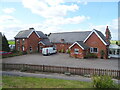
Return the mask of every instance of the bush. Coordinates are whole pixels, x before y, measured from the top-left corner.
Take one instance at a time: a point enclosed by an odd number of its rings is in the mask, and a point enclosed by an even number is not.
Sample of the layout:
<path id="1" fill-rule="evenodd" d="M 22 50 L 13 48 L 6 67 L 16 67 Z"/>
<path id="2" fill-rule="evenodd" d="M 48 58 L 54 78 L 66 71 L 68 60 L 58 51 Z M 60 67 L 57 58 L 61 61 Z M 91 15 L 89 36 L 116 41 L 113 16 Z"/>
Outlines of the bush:
<path id="1" fill-rule="evenodd" d="M 61 53 L 61 50 L 58 50 L 59 53 Z"/>
<path id="2" fill-rule="evenodd" d="M 93 76 L 92 80 L 93 78 L 92 82 L 93 80 L 93 87 L 98 88 L 115 88 L 115 84 L 111 77 L 106 75 L 102 76 Z"/>
<path id="3" fill-rule="evenodd" d="M 70 49 L 68 49 L 67 48 L 66 53 L 70 54 Z"/>
<path id="4" fill-rule="evenodd" d="M 104 50 L 102 50 L 100 51 L 101 57 L 101 59 L 103 59 L 105 54 Z"/>
<path id="5" fill-rule="evenodd" d="M 18 53 L 20 51 L 14 50 L 13 49 L 12 53 Z"/>
<path id="6" fill-rule="evenodd" d="M 25 51 L 23 51 L 22 54 L 25 55 L 28 53 Z"/>
<path id="7" fill-rule="evenodd" d="M 90 53 L 86 55 L 85 58 L 97 58 L 97 55 L 93 53 Z"/>
<path id="8" fill-rule="evenodd" d="M 18 51 L 14 51 L 14 53 L 12 52 L 11 54 L 3 55 L 2 54 L 2 58 L 12 57 L 17 56 L 23 55 L 23 53 Z"/>
<path id="9" fill-rule="evenodd" d="M 64 48 L 63 50 L 62 48 L 61 53 L 65 53 Z"/>

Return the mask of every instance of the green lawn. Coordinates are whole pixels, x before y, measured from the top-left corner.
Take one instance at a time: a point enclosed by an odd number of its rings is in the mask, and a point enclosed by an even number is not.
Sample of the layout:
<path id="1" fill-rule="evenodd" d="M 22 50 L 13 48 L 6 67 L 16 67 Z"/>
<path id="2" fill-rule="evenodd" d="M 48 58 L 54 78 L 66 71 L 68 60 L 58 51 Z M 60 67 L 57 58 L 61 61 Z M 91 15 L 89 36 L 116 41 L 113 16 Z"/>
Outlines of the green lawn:
<path id="1" fill-rule="evenodd" d="M 69 80 L 54 79 L 46 78 L 41 78 L 27 77 L 17 77 L 7 76 L 3 76 L 2 81 L 3 79 L 3 88 L 93 88 L 92 85 L 92 83 L 88 82 L 77 81 Z"/>
<path id="2" fill-rule="evenodd" d="M 15 41 L 13 41 L 9 40 L 8 42 L 10 45 L 14 45 L 15 43 Z"/>

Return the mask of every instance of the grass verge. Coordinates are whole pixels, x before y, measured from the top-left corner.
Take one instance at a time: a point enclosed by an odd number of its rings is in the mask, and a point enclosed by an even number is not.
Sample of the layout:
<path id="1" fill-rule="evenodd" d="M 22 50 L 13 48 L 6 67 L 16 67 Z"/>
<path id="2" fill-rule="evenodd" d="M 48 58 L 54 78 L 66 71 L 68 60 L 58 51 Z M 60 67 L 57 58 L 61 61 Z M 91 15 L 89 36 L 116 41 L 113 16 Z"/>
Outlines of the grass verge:
<path id="1" fill-rule="evenodd" d="M 44 78 L 27 77 L 19 77 L 7 76 L 3 76 L 2 81 L 3 79 L 3 88 L 93 88 L 92 85 L 92 83 L 90 82 L 74 81 L 72 80 L 64 80 L 58 79 Z"/>

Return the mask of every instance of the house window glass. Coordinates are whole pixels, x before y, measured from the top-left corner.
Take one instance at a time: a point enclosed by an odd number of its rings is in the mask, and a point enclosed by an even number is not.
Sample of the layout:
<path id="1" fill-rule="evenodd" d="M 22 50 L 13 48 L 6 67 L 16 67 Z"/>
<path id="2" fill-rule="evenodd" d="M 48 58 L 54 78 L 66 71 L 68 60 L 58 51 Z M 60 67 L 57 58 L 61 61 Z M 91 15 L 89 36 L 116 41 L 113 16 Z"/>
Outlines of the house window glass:
<path id="1" fill-rule="evenodd" d="M 75 54 L 78 54 L 79 53 L 79 49 L 75 48 L 74 51 Z"/>
<path id="2" fill-rule="evenodd" d="M 17 40 L 17 44 L 19 45 L 20 44 L 20 40 Z"/>
<path id="3" fill-rule="evenodd" d="M 91 47 L 90 50 L 91 53 L 98 53 L 98 48 L 95 48 Z"/>
<path id="4" fill-rule="evenodd" d="M 42 50 L 43 46 L 40 46 L 40 50 Z"/>
<path id="5" fill-rule="evenodd" d="M 32 47 L 30 47 L 30 52 L 32 52 Z"/>
<path id="6" fill-rule="evenodd" d="M 23 45 L 22 47 L 22 51 L 26 50 L 25 49 Z"/>
<path id="7" fill-rule="evenodd" d="M 25 40 L 26 39 L 22 39 L 22 44 L 24 44 Z"/>

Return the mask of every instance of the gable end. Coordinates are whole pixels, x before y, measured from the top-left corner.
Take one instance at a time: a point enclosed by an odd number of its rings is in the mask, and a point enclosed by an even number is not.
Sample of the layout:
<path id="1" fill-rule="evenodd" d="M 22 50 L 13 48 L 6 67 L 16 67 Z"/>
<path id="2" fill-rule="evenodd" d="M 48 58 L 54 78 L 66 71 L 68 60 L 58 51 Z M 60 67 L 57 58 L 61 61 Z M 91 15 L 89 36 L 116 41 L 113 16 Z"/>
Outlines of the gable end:
<path id="1" fill-rule="evenodd" d="M 100 36 L 96 31 L 94 28 L 93 30 L 83 42 L 85 43 L 94 32 L 105 45 L 109 45 L 101 38 L 103 37 L 100 37 Z"/>

